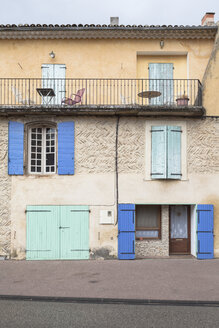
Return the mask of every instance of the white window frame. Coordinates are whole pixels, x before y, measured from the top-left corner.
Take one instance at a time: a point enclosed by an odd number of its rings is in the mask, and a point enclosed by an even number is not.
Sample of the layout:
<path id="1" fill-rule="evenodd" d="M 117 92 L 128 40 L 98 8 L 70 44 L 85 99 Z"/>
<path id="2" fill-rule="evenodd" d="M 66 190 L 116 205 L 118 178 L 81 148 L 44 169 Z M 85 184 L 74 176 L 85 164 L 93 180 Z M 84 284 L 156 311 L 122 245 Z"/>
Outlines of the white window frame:
<path id="1" fill-rule="evenodd" d="M 28 174 L 35 175 L 52 175 L 57 173 L 57 154 L 56 156 L 57 148 L 57 132 L 56 127 L 48 125 L 32 125 L 28 127 L 28 152 L 27 156 L 28 162 Z M 42 170 L 41 172 L 31 172 L 31 130 L 35 128 L 41 128 L 42 130 L 42 162 L 41 166 Z M 55 149 L 54 156 L 54 165 L 55 169 L 54 172 L 46 172 L 46 130 L 47 128 L 51 128 L 54 129 L 55 137 L 55 141 L 54 145 Z"/>
<path id="2" fill-rule="evenodd" d="M 152 171 L 151 162 L 152 153 L 151 144 L 151 127 L 154 126 L 181 126 L 182 131 L 181 138 L 181 167 L 182 175 L 180 181 L 187 180 L 188 180 L 187 171 L 187 126 L 186 121 L 174 120 L 170 120 L 172 119 L 167 120 L 163 119 L 165 120 L 150 120 L 146 121 L 145 134 L 145 179 L 143 180 L 152 181 L 158 181 L 157 179 L 153 179 L 151 176 L 151 169 Z M 166 180 L 173 181 L 175 180 L 169 179 L 163 179 Z"/>

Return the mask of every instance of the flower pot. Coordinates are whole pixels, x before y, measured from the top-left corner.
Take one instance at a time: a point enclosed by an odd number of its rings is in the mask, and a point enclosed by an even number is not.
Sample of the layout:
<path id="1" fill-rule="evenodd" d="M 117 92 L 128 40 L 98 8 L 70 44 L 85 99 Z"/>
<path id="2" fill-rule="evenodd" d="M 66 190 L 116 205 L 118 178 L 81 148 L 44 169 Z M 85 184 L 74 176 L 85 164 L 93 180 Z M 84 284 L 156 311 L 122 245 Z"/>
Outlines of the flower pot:
<path id="1" fill-rule="evenodd" d="M 187 97 L 181 97 L 176 99 L 177 105 L 178 106 L 188 106 L 189 98 Z"/>

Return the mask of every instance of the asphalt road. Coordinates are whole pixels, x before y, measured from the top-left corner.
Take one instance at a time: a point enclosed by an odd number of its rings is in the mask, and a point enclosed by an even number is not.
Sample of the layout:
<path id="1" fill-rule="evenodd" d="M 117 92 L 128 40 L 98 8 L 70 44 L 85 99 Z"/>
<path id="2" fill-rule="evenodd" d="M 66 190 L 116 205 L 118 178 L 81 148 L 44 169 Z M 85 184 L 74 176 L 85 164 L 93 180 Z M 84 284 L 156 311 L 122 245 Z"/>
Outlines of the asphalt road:
<path id="1" fill-rule="evenodd" d="M 19 328 L 23 327 L 28 328 L 53 328 L 60 327 L 65 328 L 76 327 L 102 328 L 106 327 L 121 328 L 123 327 L 128 328 L 141 327 L 152 328 L 157 327 L 162 328 L 169 327 L 167 328 L 175 327 L 179 328 L 184 327 L 211 328 L 215 328 L 219 326 L 219 307 L 193 306 L 140 305 L 106 304 L 89 304 L 50 302 L 20 301 L 16 301 L 0 300 L 0 328 Z"/>

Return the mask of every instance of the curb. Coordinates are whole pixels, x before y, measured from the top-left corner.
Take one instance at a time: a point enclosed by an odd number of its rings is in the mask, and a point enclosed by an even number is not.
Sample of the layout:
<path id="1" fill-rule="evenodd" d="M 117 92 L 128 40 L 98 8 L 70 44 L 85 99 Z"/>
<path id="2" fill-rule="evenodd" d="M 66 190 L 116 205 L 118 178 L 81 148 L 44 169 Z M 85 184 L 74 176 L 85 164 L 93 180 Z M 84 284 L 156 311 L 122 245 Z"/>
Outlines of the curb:
<path id="1" fill-rule="evenodd" d="M 155 305 L 178 306 L 196 306 L 215 307 L 219 307 L 219 301 L 210 301 L 188 300 L 164 300 L 142 299 L 123 299 L 115 298 L 117 299 L 111 298 L 91 298 L 69 297 L 57 297 L 37 296 L 15 295 L 0 295 L 0 300 L 28 301 L 43 302 L 53 302 L 72 303 L 95 304 L 113 304 L 136 305 Z"/>

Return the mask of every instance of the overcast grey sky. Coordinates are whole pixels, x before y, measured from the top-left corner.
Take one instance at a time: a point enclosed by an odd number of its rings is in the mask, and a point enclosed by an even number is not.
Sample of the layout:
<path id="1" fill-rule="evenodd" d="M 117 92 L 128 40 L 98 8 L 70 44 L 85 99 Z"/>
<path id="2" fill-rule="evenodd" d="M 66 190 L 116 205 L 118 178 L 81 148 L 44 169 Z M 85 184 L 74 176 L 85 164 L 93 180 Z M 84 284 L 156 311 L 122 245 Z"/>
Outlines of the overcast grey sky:
<path id="1" fill-rule="evenodd" d="M 144 25 L 149 24 L 160 25 L 164 24 L 169 25 L 199 25 L 202 18 L 205 12 L 216 12 L 215 21 L 219 21 L 219 0 L 130 0 L 0 0 L 0 24 L 22 24 L 41 23 L 50 24 L 80 24 L 78 23 L 87 24 L 109 24 L 109 16 L 119 16 L 120 20 L 120 24 L 140 24 Z"/>

